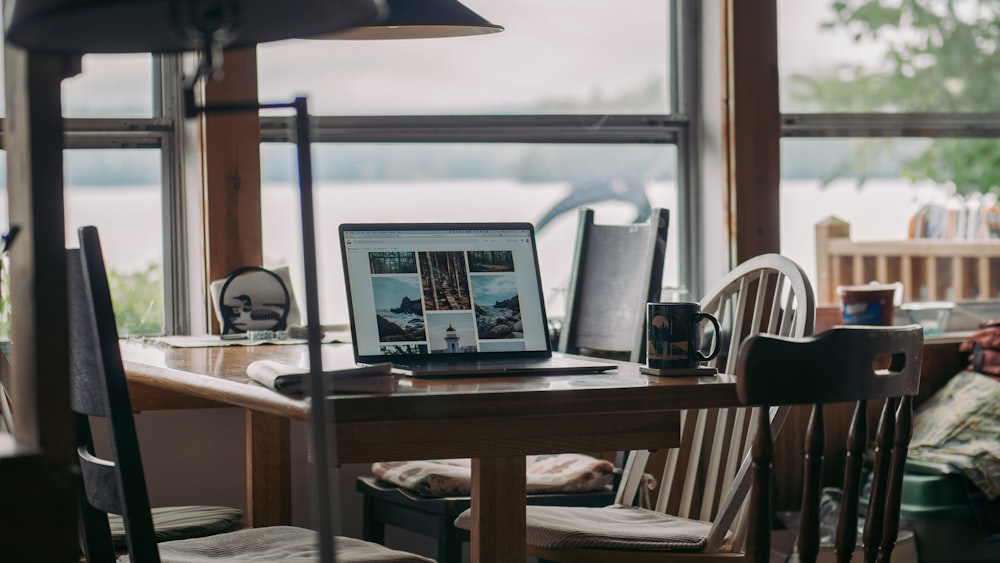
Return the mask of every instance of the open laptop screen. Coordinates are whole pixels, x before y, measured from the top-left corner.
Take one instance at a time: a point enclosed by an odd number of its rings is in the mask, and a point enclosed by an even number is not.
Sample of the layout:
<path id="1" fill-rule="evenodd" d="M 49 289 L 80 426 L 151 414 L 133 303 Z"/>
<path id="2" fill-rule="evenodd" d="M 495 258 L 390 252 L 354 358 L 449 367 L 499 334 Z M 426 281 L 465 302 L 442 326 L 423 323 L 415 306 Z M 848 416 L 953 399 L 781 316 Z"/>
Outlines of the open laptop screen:
<path id="1" fill-rule="evenodd" d="M 438 223 L 432 224 L 344 224 L 339 228 L 356 360 L 362 363 L 447 355 L 456 359 L 516 356 L 547 356 L 551 354 L 532 224 L 528 223 L 482 223 L 467 224 Z"/>

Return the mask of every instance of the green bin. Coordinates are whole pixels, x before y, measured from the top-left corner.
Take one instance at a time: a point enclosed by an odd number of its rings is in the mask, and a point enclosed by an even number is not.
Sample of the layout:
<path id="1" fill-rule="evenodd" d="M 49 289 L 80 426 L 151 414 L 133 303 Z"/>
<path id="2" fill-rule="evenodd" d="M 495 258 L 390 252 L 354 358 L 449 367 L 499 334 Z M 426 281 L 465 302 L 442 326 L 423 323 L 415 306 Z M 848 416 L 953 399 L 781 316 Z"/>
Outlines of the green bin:
<path id="1" fill-rule="evenodd" d="M 907 520 L 914 534 L 920 563 L 1000 563 L 1000 542 L 991 544 L 987 542 L 987 534 L 971 510 L 964 475 L 951 472 L 948 468 L 922 463 L 908 462 L 904 478 L 901 517 Z"/>

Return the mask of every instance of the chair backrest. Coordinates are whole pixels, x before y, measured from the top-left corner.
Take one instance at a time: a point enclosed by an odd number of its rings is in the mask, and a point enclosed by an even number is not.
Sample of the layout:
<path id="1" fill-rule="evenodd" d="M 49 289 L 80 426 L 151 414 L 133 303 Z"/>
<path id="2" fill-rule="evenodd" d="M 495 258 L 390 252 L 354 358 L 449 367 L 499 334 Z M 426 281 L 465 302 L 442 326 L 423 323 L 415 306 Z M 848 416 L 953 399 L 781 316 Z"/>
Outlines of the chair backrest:
<path id="1" fill-rule="evenodd" d="M 924 332 L 919 325 L 895 327 L 839 326 L 810 338 L 786 338 L 760 334 L 747 340 L 742 346 L 736 368 L 738 397 L 742 403 L 758 407 L 759 423 L 753 437 L 750 505 L 751 525 L 746 552 L 753 562 L 770 560 L 771 469 L 774 459 L 773 437 L 766 411 L 776 405 L 812 405 L 812 412 L 806 435 L 804 457 L 804 484 L 798 543 L 800 561 L 816 561 L 820 543 L 819 517 L 825 432 L 823 404 L 851 402 L 857 403 L 847 434 L 845 471 L 835 547 L 839 561 L 847 561 L 854 552 L 857 540 L 857 520 L 864 456 L 869 442 L 867 401 L 884 400 L 874 446 L 874 461 L 863 534 L 865 561 L 888 562 L 897 538 L 904 468 L 912 429 L 912 397 L 918 392 Z"/>
<path id="2" fill-rule="evenodd" d="M 744 541 L 747 522 L 742 508 L 749 488 L 749 457 L 751 414 L 748 408 L 692 409 L 681 412 L 681 446 L 667 451 L 661 472 L 647 450 L 630 451 L 616 502 L 631 505 L 644 486 L 647 474 L 659 474 L 657 495 L 653 509 L 673 515 L 713 522 L 713 526 L 705 552 L 715 552 L 724 544 L 727 532 L 733 532 L 732 549 L 741 550 Z M 700 302 L 702 311 L 714 315 L 721 323 L 723 340 L 720 354 L 708 363 L 723 373 L 732 373 L 730 358 L 735 358 L 741 342 L 751 335 L 766 334 L 799 337 L 812 334 L 815 316 L 815 298 L 810 282 L 802 269 L 794 261 L 777 254 L 766 254 L 748 260 L 727 274 Z M 772 413 L 775 428 L 779 430 L 788 410 L 787 406 Z"/>
<path id="3" fill-rule="evenodd" d="M 557 350 L 569 353 L 624 357 L 636 362 L 643 360 L 645 345 L 645 308 L 647 302 L 658 300 L 662 283 L 670 211 L 663 209 L 653 209 L 649 221 L 641 224 L 613 225 L 594 224 L 594 210 L 580 207 L 576 243 L 567 296 L 567 305 Z"/>
<path id="4" fill-rule="evenodd" d="M 71 407 L 75 414 L 77 430 L 76 444 L 84 486 L 81 501 L 84 547 L 88 561 L 115 561 L 115 556 L 107 514 L 121 515 L 125 524 L 127 547 L 132 561 L 158 562 L 159 558 L 137 437 L 119 345 L 114 312 L 98 233 L 94 227 L 80 227 L 80 249 L 67 249 L 67 269 L 69 293 Z M 94 452 L 89 417 L 105 421 L 110 443 L 110 457 L 102 458 Z"/>

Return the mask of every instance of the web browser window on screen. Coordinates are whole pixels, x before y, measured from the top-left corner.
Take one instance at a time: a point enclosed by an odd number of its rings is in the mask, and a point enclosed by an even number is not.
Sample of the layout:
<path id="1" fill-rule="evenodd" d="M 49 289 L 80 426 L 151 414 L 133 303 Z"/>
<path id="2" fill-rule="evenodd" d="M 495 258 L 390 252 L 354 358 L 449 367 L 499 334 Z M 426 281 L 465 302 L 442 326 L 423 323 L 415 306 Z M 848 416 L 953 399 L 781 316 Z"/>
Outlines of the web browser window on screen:
<path id="1" fill-rule="evenodd" d="M 343 241 L 354 332 L 360 356 L 389 355 L 404 353 L 461 353 L 548 349 L 548 336 L 540 290 L 534 242 L 531 228 L 469 227 L 440 227 L 368 230 L 363 227 L 344 226 Z"/>

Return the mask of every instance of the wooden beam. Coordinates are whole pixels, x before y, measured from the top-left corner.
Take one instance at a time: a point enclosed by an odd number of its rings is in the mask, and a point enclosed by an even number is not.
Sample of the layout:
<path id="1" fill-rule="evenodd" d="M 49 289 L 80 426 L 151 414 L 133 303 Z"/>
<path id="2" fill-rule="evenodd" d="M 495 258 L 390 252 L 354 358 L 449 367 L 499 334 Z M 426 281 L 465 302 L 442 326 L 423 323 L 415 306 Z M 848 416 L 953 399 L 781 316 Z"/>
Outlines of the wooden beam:
<path id="1" fill-rule="evenodd" d="M 73 420 L 70 405 L 65 219 L 63 187 L 61 82 L 69 61 L 61 57 L 35 54 L 7 45 L 4 54 L 6 106 L 5 145 L 7 155 L 8 205 L 10 227 L 20 229 L 10 251 L 12 320 L 11 393 L 14 406 L 14 444 L 0 450 L 0 502 L 6 517 L 1 518 L 0 551 L 11 559 L 32 559 L 52 561 L 76 561 L 79 557 L 76 516 L 77 479 Z"/>
<path id="2" fill-rule="evenodd" d="M 778 91 L 777 37 L 777 15 L 776 0 L 762 0 L 751 2 L 743 0 L 724 0 L 728 3 L 725 39 L 727 46 L 724 64 L 724 80 L 726 87 L 724 140 L 729 219 L 733 241 L 734 263 L 740 263 L 757 255 L 780 250 L 779 216 L 780 148 L 780 117 Z"/>
<path id="3" fill-rule="evenodd" d="M 258 113 L 248 112 L 238 114 L 201 116 L 200 139 L 202 150 L 202 186 L 204 198 L 206 247 L 205 251 L 207 283 L 227 276 L 238 267 L 263 264 L 261 217 L 260 122 Z M 257 101 L 257 60 L 255 48 L 226 51 L 224 61 L 224 78 L 205 83 L 205 104 Z M 211 312 L 208 323 L 218 333 L 218 324 Z"/>

